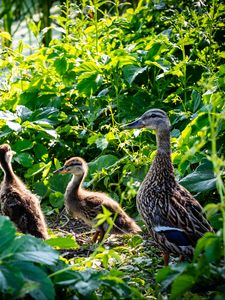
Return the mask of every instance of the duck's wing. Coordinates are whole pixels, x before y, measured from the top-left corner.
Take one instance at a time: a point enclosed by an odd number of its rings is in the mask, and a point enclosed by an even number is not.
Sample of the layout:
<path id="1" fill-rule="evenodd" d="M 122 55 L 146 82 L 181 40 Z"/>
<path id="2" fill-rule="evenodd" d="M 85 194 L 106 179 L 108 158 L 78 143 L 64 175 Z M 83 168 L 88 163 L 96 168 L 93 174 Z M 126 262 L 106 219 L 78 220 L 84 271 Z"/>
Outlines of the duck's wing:
<path id="1" fill-rule="evenodd" d="M 206 217 L 205 212 L 204 214 L 203 209 L 199 202 L 194 198 L 190 192 L 186 190 L 183 186 L 177 185 L 178 195 L 180 195 L 181 196 L 177 199 L 178 203 L 180 198 L 180 204 L 184 206 L 192 218 L 193 222 L 194 220 L 196 224 L 196 227 L 200 227 L 197 229 L 203 234 L 208 231 L 214 232 L 211 226 L 207 220 Z M 201 226 L 197 226 L 199 223 L 200 225 Z"/>
<path id="2" fill-rule="evenodd" d="M 173 227 L 180 229 L 178 230 L 183 230 L 190 240 L 195 244 L 198 239 L 207 231 L 213 231 L 210 225 L 204 216 L 201 205 L 197 202 L 189 192 L 182 187 L 178 185 L 174 190 L 171 196 L 168 207 L 167 215 L 167 219 Z"/>

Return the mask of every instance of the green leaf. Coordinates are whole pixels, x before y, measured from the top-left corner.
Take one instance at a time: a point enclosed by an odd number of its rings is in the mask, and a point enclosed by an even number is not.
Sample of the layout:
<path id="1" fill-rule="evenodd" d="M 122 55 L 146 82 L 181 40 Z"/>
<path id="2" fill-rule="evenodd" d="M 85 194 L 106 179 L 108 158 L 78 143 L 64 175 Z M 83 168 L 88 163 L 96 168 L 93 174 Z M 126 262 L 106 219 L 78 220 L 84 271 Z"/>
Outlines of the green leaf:
<path id="1" fill-rule="evenodd" d="M 30 140 L 24 139 L 23 140 L 19 140 L 13 145 L 12 149 L 17 152 L 19 152 L 32 149 L 32 148 L 34 144 L 34 142 Z"/>
<path id="2" fill-rule="evenodd" d="M 49 201 L 51 205 L 55 208 L 57 208 L 61 209 L 63 207 L 64 203 L 64 196 L 61 192 L 57 191 L 58 192 L 51 193 L 49 197 Z"/>
<path id="3" fill-rule="evenodd" d="M 42 177 L 44 180 L 45 176 L 46 178 L 49 173 L 52 165 L 52 161 L 49 161 L 45 166 L 44 170 L 43 171 Z"/>
<path id="4" fill-rule="evenodd" d="M 123 74 L 126 81 L 131 85 L 138 75 L 141 74 L 146 71 L 147 67 L 144 67 L 142 68 L 135 65 L 128 65 L 123 68 Z"/>
<path id="5" fill-rule="evenodd" d="M 12 131 L 19 132 L 22 128 L 22 127 L 19 123 L 10 121 L 7 121 L 6 124 Z"/>
<path id="6" fill-rule="evenodd" d="M 62 57 L 63 58 L 59 58 L 54 61 L 54 65 L 57 73 L 61 75 L 65 74 L 67 70 L 67 62 L 66 58 Z"/>
<path id="7" fill-rule="evenodd" d="M 191 97 L 193 105 L 193 112 L 196 112 L 199 107 L 199 106 L 201 102 L 201 97 L 200 93 L 195 90 L 193 90 L 191 94 Z"/>
<path id="8" fill-rule="evenodd" d="M 89 168 L 91 173 L 98 170 L 98 171 L 111 166 L 118 161 L 118 158 L 116 156 L 109 154 L 105 155 L 103 155 L 93 161 L 92 160 L 89 164 Z"/>
<path id="9" fill-rule="evenodd" d="M 1 235 L 0 244 L 0 258 L 1 258 L 2 252 L 4 257 L 4 253 L 11 244 L 13 241 L 15 237 L 16 231 L 15 225 L 10 221 L 8 217 L 0 216 L 0 237 Z"/>
<path id="10" fill-rule="evenodd" d="M 47 274 L 41 268 L 36 266 L 33 264 L 22 261 L 17 261 L 15 262 L 14 263 L 15 267 L 19 269 L 22 273 L 27 284 L 23 286 L 22 290 L 20 292 L 19 296 L 22 297 L 29 293 L 32 297 L 33 299 L 40 300 L 54 300 L 55 298 L 55 290 L 52 282 L 49 278 Z"/>
<path id="11" fill-rule="evenodd" d="M 36 194 L 42 198 L 44 198 L 46 195 L 48 191 L 48 188 L 41 182 L 38 182 L 34 183 L 34 191 Z"/>
<path id="12" fill-rule="evenodd" d="M 64 237 L 59 237 L 51 238 L 45 241 L 45 243 L 51 246 L 51 247 L 55 247 L 61 249 L 77 249 L 81 247 L 77 244 L 77 243 L 75 239 L 72 235 L 68 235 Z"/>
<path id="13" fill-rule="evenodd" d="M 24 235 L 16 238 L 12 247 L 11 248 L 14 252 L 14 258 L 17 260 L 21 260 L 21 261 L 38 263 L 48 265 L 53 265 L 57 260 L 59 256 L 59 254 L 49 246 L 47 245 L 41 240 L 32 236 L 28 235 Z"/>
<path id="14" fill-rule="evenodd" d="M 192 276 L 188 274 L 183 274 L 179 276 L 174 280 L 171 290 L 171 294 L 170 298 L 171 300 L 176 299 L 177 299 L 181 296 L 186 292 L 191 289 L 195 282 L 195 278 Z"/>
<path id="15" fill-rule="evenodd" d="M 1 262 L 0 267 L 0 290 L 2 293 L 13 294 L 18 295 L 18 294 L 20 290 L 23 285 L 23 278 L 21 273 L 14 265 L 10 264 L 7 262 Z"/>
<path id="16" fill-rule="evenodd" d="M 1 37 L 7 40 L 11 41 L 11 39 L 12 39 L 10 34 L 9 33 L 5 31 L 1 31 L 0 33 L 0 37 Z"/>
<path id="17" fill-rule="evenodd" d="M 103 79 L 100 74 L 99 74 L 96 72 L 86 72 L 79 76 L 78 81 L 77 88 L 80 93 L 85 95 L 88 96 L 89 96 L 95 93 L 100 85 L 102 84 Z"/>
<path id="18" fill-rule="evenodd" d="M 36 158 L 44 160 L 48 158 L 48 150 L 43 144 L 37 143 L 36 145 L 35 143 L 34 150 Z"/>
<path id="19" fill-rule="evenodd" d="M 65 194 L 64 193 L 69 182 L 71 178 L 71 175 L 69 174 L 64 174 L 66 175 L 57 174 L 59 175 L 55 175 L 49 178 L 49 185 L 51 190 L 61 192 L 61 194 Z"/>
<path id="20" fill-rule="evenodd" d="M 97 147 L 98 148 L 102 150 L 106 149 L 109 143 L 108 142 L 107 138 L 103 137 L 102 138 L 98 138 L 95 142 L 95 143 Z"/>
<path id="21" fill-rule="evenodd" d="M 42 163 L 35 164 L 30 168 L 29 168 L 27 172 L 24 176 L 26 178 L 32 177 L 40 173 L 44 170 L 46 165 L 45 163 L 41 162 Z"/>
<path id="22" fill-rule="evenodd" d="M 221 256 L 221 248 L 220 237 L 219 237 L 213 233 L 207 232 L 209 233 L 204 234 L 204 236 L 198 240 L 195 250 L 195 255 L 194 253 L 195 260 L 200 254 L 204 254 L 205 257 L 208 263 L 212 263 L 218 260 Z"/>
<path id="23" fill-rule="evenodd" d="M 158 54 L 161 47 L 162 46 L 161 43 L 155 42 L 157 43 L 154 43 L 150 49 L 149 49 L 147 54 L 146 57 L 147 60 L 154 60 L 154 57 Z"/>
<path id="24" fill-rule="evenodd" d="M 179 183 L 189 190 L 191 192 L 204 192 L 209 191 L 215 188 L 216 186 L 216 179 L 214 175 L 213 170 L 212 164 L 208 161 L 205 161 L 193 172 L 188 175 L 179 181 Z"/>
<path id="25" fill-rule="evenodd" d="M 32 166 L 34 161 L 33 157 L 30 154 L 26 153 L 22 153 L 17 155 L 14 157 L 15 162 L 16 161 L 23 166 L 28 168 Z"/>

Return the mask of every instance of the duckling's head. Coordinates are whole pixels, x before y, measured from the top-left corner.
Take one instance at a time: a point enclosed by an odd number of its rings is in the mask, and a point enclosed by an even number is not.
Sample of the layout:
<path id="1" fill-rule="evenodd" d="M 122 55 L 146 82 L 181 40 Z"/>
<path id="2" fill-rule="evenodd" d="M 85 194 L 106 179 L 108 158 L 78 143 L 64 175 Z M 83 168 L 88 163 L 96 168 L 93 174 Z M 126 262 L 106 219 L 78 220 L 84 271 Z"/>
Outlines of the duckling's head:
<path id="1" fill-rule="evenodd" d="M 2 164 L 3 162 L 10 163 L 12 158 L 15 153 L 16 152 L 12 151 L 10 145 L 6 144 L 2 144 L 1 146 L 0 144 L 0 163 Z"/>
<path id="2" fill-rule="evenodd" d="M 55 174 L 68 174 L 66 173 L 72 174 L 78 177 L 82 177 L 85 175 L 86 175 L 88 168 L 87 164 L 82 158 L 78 157 L 73 157 L 66 161 L 63 167 L 53 172 Z"/>
<path id="3" fill-rule="evenodd" d="M 147 128 L 152 129 L 158 131 L 163 131 L 168 130 L 169 132 L 171 125 L 169 119 L 167 115 L 163 110 L 159 109 L 151 109 L 147 111 L 142 115 L 142 116 L 133 122 L 128 124 L 124 126 L 125 129 L 142 128 Z"/>

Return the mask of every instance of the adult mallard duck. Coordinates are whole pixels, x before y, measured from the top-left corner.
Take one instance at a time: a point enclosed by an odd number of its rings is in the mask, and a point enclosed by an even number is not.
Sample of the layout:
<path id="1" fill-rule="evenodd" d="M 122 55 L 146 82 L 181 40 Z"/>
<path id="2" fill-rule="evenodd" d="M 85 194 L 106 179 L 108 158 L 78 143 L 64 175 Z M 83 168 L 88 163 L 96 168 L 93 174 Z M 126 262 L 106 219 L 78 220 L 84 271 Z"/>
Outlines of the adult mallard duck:
<path id="1" fill-rule="evenodd" d="M 129 124 L 124 126 L 125 129 L 142 128 L 147 128 L 152 129 L 156 132 L 157 148 L 157 152 L 149 171 L 140 187 L 137 196 L 137 208 L 145 222 L 150 234 L 163 252 L 164 256 L 164 264 L 168 266 L 169 256 L 172 253 L 178 255 L 183 258 L 192 258 L 194 247 L 198 239 L 205 233 L 213 230 L 203 214 L 201 205 L 189 192 L 176 181 L 172 164 L 171 159 L 170 130 L 171 125 L 168 116 L 163 110 L 157 109 L 150 109 L 141 116 L 140 118 Z"/>
<path id="2" fill-rule="evenodd" d="M 40 203 L 38 197 L 30 192 L 24 184 L 15 174 L 12 168 L 11 161 L 14 153 L 11 148 L 8 144 L 4 144 L 0 146 L 0 166 L 4 172 L 4 176 L 3 180 L 1 184 L 0 193 L 0 197 L 1 209 L 2 213 L 10 218 L 15 224 L 20 231 L 24 233 L 28 233 L 35 236 L 39 238 L 46 239 L 48 238 L 47 228 L 43 214 L 40 207 Z"/>
<path id="3" fill-rule="evenodd" d="M 117 202 L 109 197 L 105 194 L 100 192 L 95 192 L 86 190 L 82 186 L 83 181 L 86 176 L 88 171 L 88 167 L 86 162 L 82 158 L 78 157 L 73 157 L 66 161 L 63 167 L 55 171 L 54 170 L 54 175 L 59 173 L 64 174 L 69 173 L 73 175 L 73 176 L 66 189 L 64 197 L 65 199 L 65 206 L 67 213 L 74 218 L 78 218 L 84 221 L 88 225 L 92 227 L 97 223 L 96 217 L 103 212 L 103 206 L 112 213 L 112 218 L 117 214 L 111 233 L 121 234 L 126 233 L 137 233 L 141 231 L 139 227 L 124 211 Z M 93 238 L 93 242 L 97 241 L 101 242 L 109 226 L 107 222 L 105 222 L 97 228 Z"/>

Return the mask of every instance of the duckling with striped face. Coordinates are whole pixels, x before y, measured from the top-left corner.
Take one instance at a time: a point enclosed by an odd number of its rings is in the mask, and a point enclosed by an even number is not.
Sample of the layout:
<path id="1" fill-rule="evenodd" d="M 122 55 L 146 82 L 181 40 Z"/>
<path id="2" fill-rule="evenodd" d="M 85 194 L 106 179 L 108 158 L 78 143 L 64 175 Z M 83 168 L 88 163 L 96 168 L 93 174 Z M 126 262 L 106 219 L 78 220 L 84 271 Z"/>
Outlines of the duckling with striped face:
<path id="1" fill-rule="evenodd" d="M 55 171 L 54 174 L 58 174 L 59 173 L 64 174 L 68 173 L 73 175 L 73 176 L 66 189 L 64 197 L 65 201 L 65 206 L 67 213 L 71 215 L 74 218 L 78 218 L 84 221 L 88 225 L 92 227 L 97 223 L 96 219 L 97 215 L 103 212 L 102 205 L 106 208 L 112 213 L 112 217 L 117 214 L 114 225 L 112 229 L 111 233 L 121 234 L 126 233 L 136 233 L 140 231 L 139 227 L 124 211 L 115 200 L 112 199 L 105 194 L 100 192 L 95 192 L 86 190 L 82 186 L 83 181 L 86 176 L 88 171 L 88 167 L 86 162 L 82 158 L 78 157 L 73 157 L 66 161 L 63 167 Z M 93 241 L 96 242 L 99 237 L 99 242 L 101 242 L 108 228 L 108 223 L 104 223 L 100 226 L 99 226 L 93 238 Z"/>

